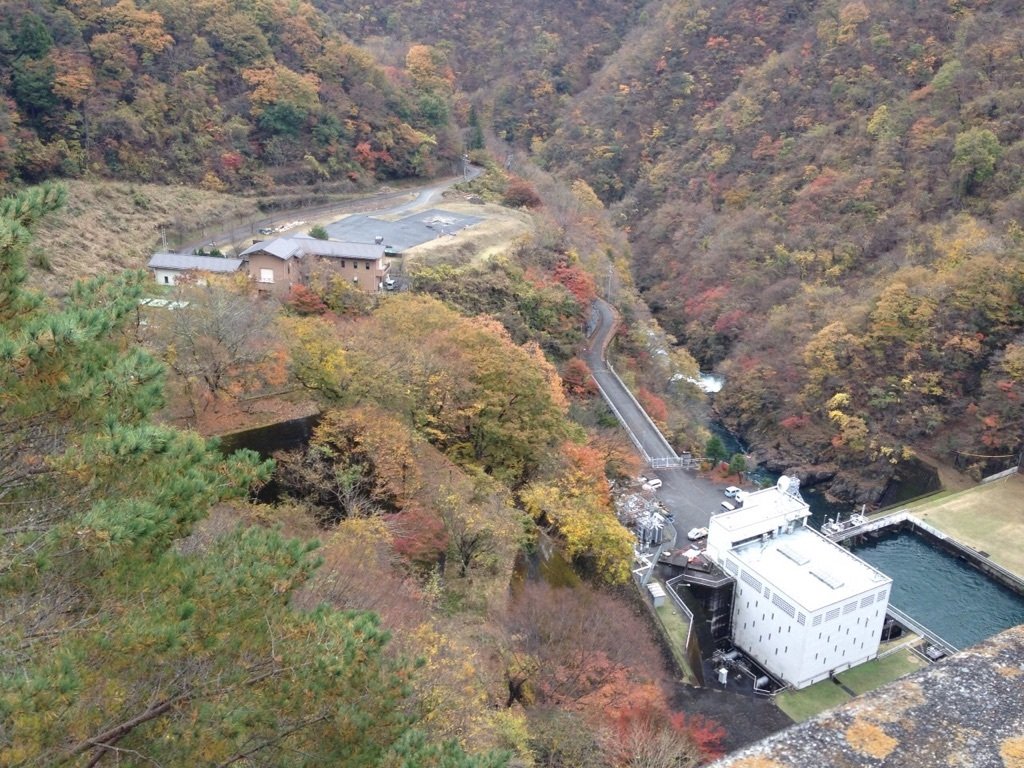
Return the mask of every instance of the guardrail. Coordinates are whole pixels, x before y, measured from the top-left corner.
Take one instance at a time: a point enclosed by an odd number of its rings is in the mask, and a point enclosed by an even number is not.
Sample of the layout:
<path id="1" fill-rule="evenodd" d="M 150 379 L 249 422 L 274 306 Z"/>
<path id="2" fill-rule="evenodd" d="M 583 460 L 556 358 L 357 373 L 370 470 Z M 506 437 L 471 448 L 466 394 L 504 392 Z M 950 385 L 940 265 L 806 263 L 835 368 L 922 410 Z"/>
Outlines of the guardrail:
<path id="1" fill-rule="evenodd" d="M 626 393 L 647 422 L 650 428 L 656 433 L 666 449 L 670 458 L 678 458 L 678 457 L 671 445 L 660 431 L 648 414 L 636 399 L 632 392 L 625 384 L 615 370 L 610 360 L 605 357 L 605 362 L 608 370 Z"/>
<path id="2" fill-rule="evenodd" d="M 939 647 L 946 653 L 952 655 L 960 650 L 949 643 L 895 607 L 890 603 L 886 610 L 888 614 L 905 626 L 926 639 L 931 643 Z"/>
<path id="3" fill-rule="evenodd" d="M 607 404 L 615 416 L 622 425 L 633 443 L 646 463 L 650 464 L 652 459 L 641 442 L 617 408 L 614 403 L 595 376 L 593 377 L 599 391 Z"/>
<path id="4" fill-rule="evenodd" d="M 681 468 L 686 466 L 687 462 L 684 458 L 678 457 L 667 457 L 665 458 L 648 458 L 647 462 L 651 468 Z"/>
<path id="5" fill-rule="evenodd" d="M 671 455 L 662 457 L 652 457 L 616 406 L 596 376 L 591 375 L 603 398 L 617 419 L 622 425 L 646 464 L 652 468 L 684 468 L 690 466 L 692 460 L 678 456 L 634 396 L 615 371 L 611 364 L 606 360 L 607 369 L 634 403 L 647 422 L 651 429 L 656 433 Z"/>

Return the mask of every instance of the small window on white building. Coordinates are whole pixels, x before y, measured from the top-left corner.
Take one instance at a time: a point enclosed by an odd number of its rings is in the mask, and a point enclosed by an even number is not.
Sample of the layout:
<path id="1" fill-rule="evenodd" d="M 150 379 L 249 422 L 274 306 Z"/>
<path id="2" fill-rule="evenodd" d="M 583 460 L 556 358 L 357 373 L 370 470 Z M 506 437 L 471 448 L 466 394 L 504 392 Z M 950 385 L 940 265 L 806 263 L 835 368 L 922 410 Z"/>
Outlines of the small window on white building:
<path id="1" fill-rule="evenodd" d="M 170 282 L 169 276 L 165 275 L 164 274 L 163 279 L 164 284 L 169 284 Z"/>
<path id="2" fill-rule="evenodd" d="M 273 269 L 261 268 L 259 276 L 259 283 L 274 283 L 274 274 Z"/>

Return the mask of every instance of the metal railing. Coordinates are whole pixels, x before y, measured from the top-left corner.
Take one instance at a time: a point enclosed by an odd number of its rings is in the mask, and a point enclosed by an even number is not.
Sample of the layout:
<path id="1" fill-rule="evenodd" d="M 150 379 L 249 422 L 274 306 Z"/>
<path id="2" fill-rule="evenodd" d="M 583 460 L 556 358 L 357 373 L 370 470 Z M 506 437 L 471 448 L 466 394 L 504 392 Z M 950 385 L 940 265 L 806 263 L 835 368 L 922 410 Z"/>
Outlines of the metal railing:
<path id="1" fill-rule="evenodd" d="M 647 422 L 651 430 L 655 432 L 667 449 L 669 456 L 652 457 L 640 439 L 635 433 L 614 403 L 609 395 L 596 376 L 591 376 L 603 398 L 617 419 L 626 431 L 632 442 L 648 466 L 652 468 L 684 468 L 689 466 L 692 462 L 691 458 L 678 456 L 667 440 L 615 371 L 610 362 L 606 360 L 607 369 L 626 393 Z"/>
<path id="2" fill-rule="evenodd" d="M 950 655 L 958 652 L 959 649 L 954 646 L 895 607 L 890 603 L 885 611 L 901 624 L 928 640 L 932 644 L 940 648 L 946 653 Z"/>
<path id="3" fill-rule="evenodd" d="M 595 376 L 594 381 L 597 386 L 599 391 L 607 404 L 617 419 L 626 431 L 631 440 L 645 461 L 649 464 L 652 460 L 642 443 L 630 427 L 609 396 Z"/>

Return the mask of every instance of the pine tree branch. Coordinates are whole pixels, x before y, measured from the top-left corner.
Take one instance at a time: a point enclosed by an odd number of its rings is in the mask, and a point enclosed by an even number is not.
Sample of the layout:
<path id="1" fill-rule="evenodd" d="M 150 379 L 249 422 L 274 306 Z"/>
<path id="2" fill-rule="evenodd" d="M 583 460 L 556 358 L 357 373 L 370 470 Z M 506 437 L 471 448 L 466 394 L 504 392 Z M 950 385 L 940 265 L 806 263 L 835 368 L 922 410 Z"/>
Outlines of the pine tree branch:
<path id="1" fill-rule="evenodd" d="M 66 752 L 60 762 L 65 762 L 91 749 L 99 750 L 86 765 L 86 768 L 93 768 L 102 758 L 110 747 L 137 727 L 161 716 L 183 702 L 198 696 L 208 696 L 228 692 L 234 685 L 205 692 L 192 688 L 181 694 L 154 704 L 138 715 L 93 737 L 83 740 Z M 245 680 L 240 686 L 245 687 L 254 685 L 269 678 L 307 666 L 312 662 L 292 667 L 274 668 Z"/>
<path id="2" fill-rule="evenodd" d="M 291 735 L 307 727 L 328 719 L 329 715 L 325 713 L 312 718 L 301 721 L 292 727 L 282 732 L 275 737 L 245 751 L 237 753 L 218 765 L 217 768 L 225 768 L 258 752 L 274 745 Z"/>
<path id="3" fill-rule="evenodd" d="M 106 753 L 105 749 L 111 746 L 139 726 L 162 715 L 180 703 L 192 697 L 193 691 L 189 691 L 178 696 L 166 699 L 148 708 L 138 715 L 91 738 L 81 741 L 67 752 L 62 761 L 66 761 L 78 755 L 91 749 L 100 749 L 87 765 L 87 768 L 95 766 Z"/>

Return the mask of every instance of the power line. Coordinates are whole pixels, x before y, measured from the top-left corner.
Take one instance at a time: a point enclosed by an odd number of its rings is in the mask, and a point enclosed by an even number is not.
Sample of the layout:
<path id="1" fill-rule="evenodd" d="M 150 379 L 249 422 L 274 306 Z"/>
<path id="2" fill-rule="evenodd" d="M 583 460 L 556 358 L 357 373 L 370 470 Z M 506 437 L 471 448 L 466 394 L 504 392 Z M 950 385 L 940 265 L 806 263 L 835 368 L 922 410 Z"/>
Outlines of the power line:
<path id="1" fill-rule="evenodd" d="M 1017 453 L 1001 455 L 987 455 L 970 453 L 956 450 L 958 451 L 954 451 L 957 455 L 980 458 L 992 459 L 997 458 L 1015 458 L 1018 454 Z"/>

